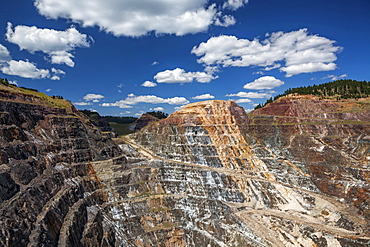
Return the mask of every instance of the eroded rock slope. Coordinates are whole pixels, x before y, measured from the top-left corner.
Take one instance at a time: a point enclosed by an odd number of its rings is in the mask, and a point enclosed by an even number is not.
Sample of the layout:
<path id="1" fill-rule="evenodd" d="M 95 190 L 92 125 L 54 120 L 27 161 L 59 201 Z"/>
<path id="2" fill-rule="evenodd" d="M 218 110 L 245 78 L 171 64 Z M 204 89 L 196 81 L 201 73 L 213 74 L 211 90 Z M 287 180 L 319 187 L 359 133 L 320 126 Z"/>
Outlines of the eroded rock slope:
<path id="1" fill-rule="evenodd" d="M 369 191 L 369 159 L 370 135 L 368 101 L 348 102 L 327 101 L 309 96 L 283 97 L 265 108 L 247 115 L 241 107 L 230 101 L 208 101 L 188 105 L 165 120 L 154 124 L 127 138 L 128 142 L 140 152 L 143 160 L 126 164 L 122 171 L 119 165 L 94 164 L 95 169 L 103 184 L 108 184 L 112 194 L 110 211 L 114 216 L 115 224 L 123 231 L 119 237 L 124 246 L 370 246 Z"/>
<path id="2" fill-rule="evenodd" d="M 127 137 L 120 149 L 95 126 L 68 103 L 18 89 L 0 87 L 0 246 L 250 246 L 370 246 L 369 172 L 370 154 L 369 101 L 328 101 L 309 96 L 291 96 L 281 98 L 277 101 L 249 114 L 232 101 L 208 101 L 191 104 L 162 121 L 154 123 Z"/>
<path id="3" fill-rule="evenodd" d="M 67 101 L 49 97 L 43 94 L 25 89 L 21 89 L 0 84 L 0 246 L 75 246 L 95 246 L 103 237 L 103 229 L 99 224 L 102 214 L 94 209 L 105 201 L 106 194 L 101 191 L 99 180 L 94 176 L 94 171 L 89 161 L 108 159 L 121 154 L 121 150 L 107 137 L 102 135 L 98 128 L 80 113 Z"/>

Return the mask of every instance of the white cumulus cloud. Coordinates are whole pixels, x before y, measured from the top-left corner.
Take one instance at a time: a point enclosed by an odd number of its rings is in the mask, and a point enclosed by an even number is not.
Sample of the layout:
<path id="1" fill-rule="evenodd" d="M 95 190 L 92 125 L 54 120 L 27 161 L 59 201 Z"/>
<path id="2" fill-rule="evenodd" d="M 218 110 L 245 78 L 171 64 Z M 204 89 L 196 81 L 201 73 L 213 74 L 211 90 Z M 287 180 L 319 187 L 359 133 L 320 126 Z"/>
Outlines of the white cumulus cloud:
<path id="1" fill-rule="evenodd" d="M 109 107 L 116 106 L 123 109 L 126 108 L 133 108 L 133 106 L 132 105 L 128 105 L 123 102 L 123 99 L 122 101 L 118 101 L 114 103 L 104 103 L 100 105 L 104 107 Z"/>
<path id="2" fill-rule="evenodd" d="M 215 25 L 219 26 L 226 27 L 233 25 L 236 23 L 236 19 L 232 16 L 230 15 L 226 15 L 221 17 L 217 19 L 216 18 Z"/>
<path id="3" fill-rule="evenodd" d="M 8 23 L 6 35 L 7 40 L 12 43 L 17 44 L 21 50 L 26 50 L 32 53 L 39 51 L 48 54 L 53 64 L 65 64 L 73 68 L 74 64 L 72 58 L 74 57 L 71 52 L 78 47 L 89 47 L 89 42 L 86 34 L 81 34 L 76 28 L 72 27 L 64 31 L 60 31 L 44 28 L 42 29 L 35 26 L 26 26 L 20 25 L 13 28 L 12 24 Z"/>
<path id="4" fill-rule="evenodd" d="M 8 81 L 9 83 L 9 84 L 13 85 L 18 86 L 18 84 L 16 80 L 12 81 Z"/>
<path id="5" fill-rule="evenodd" d="M 272 76 L 265 76 L 257 79 L 252 82 L 245 85 L 244 86 L 243 88 L 248 89 L 254 89 L 258 90 L 265 89 L 272 89 L 276 87 L 278 87 L 284 84 L 284 82 Z"/>
<path id="6" fill-rule="evenodd" d="M 130 111 L 124 111 L 126 112 L 121 112 L 120 115 L 129 114 L 132 112 Z"/>
<path id="7" fill-rule="evenodd" d="M 51 80 L 58 80 L 62 79 L 60 77 L 60 75 L 64 75 L 66 73 L 62 70 L 53 68 L 51 70 L 53 74 L 51 77 Z"/>
<path id="8" fill-rule="evenodd" d="M 322 78 L 323 79 L 330 79 L 336 81 L 334 80 L 338 80 L 349 76 L 347 74 L 343 74 L 339 76 L 333 75 L 329 75 Z"/>
<path id="9" fill-rule="evenodd" d="M 235 97 L 252 98 L 270 98 L 272 95 L 268 93 L 249 92 L 239 92 L 236 94 L 227 94 L 226 96 L 231 97 Z"/>
<path id="10" fill-rule="evenodd" d="M 290 77 L 297 74 L 306 73 L 310 73 L 320 71 L 328 71 L 335 70 L 337 67 L 335 63 L 331 63 L 313 62 L 309 62 L 311 63 L 297 64 L 293 65 L 282 68 L 279 70 L 286 72 L 286 77 Z"/>
<path id="11" fill-rule="evenodd" d="M 150 81 L 146 81 L 140 86 L 147 87 L 155 87 L 158 85 L 155 83 Z"/>
<path id="12" fill-rule="evenodd" d="M 50 71 L 46 69 L 40 69 L 36 67 L 36 65 L 28 61 L 24 61 L 20 60 L 21 61 L 10 60 L 12 61 L 7 62 L 5 66 L 1 67 L 0 69 L 4 74 L 20 76 L 21 77 L 34 79 L 49 78 L 50 76 Z"/>
<path id="13" fill-rule="evenodd" d="M 52 80 L 60 80 L 61 79 L 58 75 L 54 75 L 49 78 Z"/>
<path id="14" fill-rule="evenodd" d="M 105 98 L 103 95 L 97 94 L 88 94 L 86 95 L 82 98 L 86 101 L 89 101 L 98 102 L 102 99 Z"/>
<path id="15" fill-rule="evenodd" d="M 6 47 L 0 44 L 0 63 L 5 62 L 7 62 L 11 60 L 12 59 L 10 53 Z"/>
<path id="16" fill-rule="evenodd" d="M 73 103 L 74 105 L 83 106 L 92 105 L 92 103 L 90 102 L 75 102 Z"/>
<path id="17" fill-rule="evenodd" d="M 235 101 L 235 102 L 239 104 L 240 103 L 251 103 L 253 102 L 249 99 L 245 98 L 246 99 L 239 99 Z"/>
<path id="18" fill-rule="evenodd" d="M 141 111 L 137 113 L 136 112 L 135 116 L 140 116 L 144 114 L 144 111 Z"/>
<path id="19" fill-rule="evenodd" d="M 101 105 L 106 107 L 111 106 L 117 106 L 121 108 L 132 108 L 132 106 L 137 104 L 140 103 L 161 104 L 179 105 L 188 104 L 189 102 L 186 98 L 182 97 L 164 98 L 159 97 L 154 95 L 145 95 L 137 96 L 133 94 L 129 94 L 126 98 L 126 99 L 118 101 L 114 103 L 104 103 Z"/>
<path id="20" fill-rule="evenodd" d="M 164 108 L 162 107 L 157 107 L 155 108 L 150 108 L 150 110 L 155 111 L 164 111 Z"/>
<path id="21" fill-rule="evenodd" d="M 98 26 L 100 29 L 118 36 L 138 36 L 145 35 L 151 32 L 158 34 L 170 34 L 183 35 L 193 33 L 204 32 L 212 25 L 217 25 L 221 23 L 225 26 L 227 23 L 232 24 L 231 17 L 224 17 L 221 8 L 215 4 L 210 4 L 208 0 L 183 0 L 179 1 L 159 0 L 142 0 L 138 1 L 128 0 L 113 1 L 99 0 L 77 0 L 35 0 L 35 5 L 40 14 L 52 19 L 64 18 L 80 23 L 84 26 Z M 239 8 L 240 2 L 244 3 L 247 1 L 233 0 L 228 0 L 225 6 L 234 10 Z"/>
<path id="22" fill-rule="evenodd" d="M 159 83 L 180 83 L 180 84 L 193 82 L 195 80 L 202 83 L 207 83 L 211 81 L 212 80 L 218 78 L 211 74 L 204 72 L 187 72 L 183 69 L 179 68 L 177 68 L 173 70 L 167 70 L 160 72 L 157 73 L 154 77 L 155 80 Z"/>
<path id="23" fill-rule="evenodd" d="M 185 105 L 181 105 L 183 106 L 178 106 L 174 107 L 174 110 L 179 110 L 183 109 Z"/>
<path id="24" fill-rule="evenodd" d="M 7 48 L 0 44 L 0 71 L 5 74 L 19 76 L 19 77 L 35 79 L 42 79 L 49 78 L 52 80 L 60 80 L 59 75 L 66 73 L 64 71 L 52 68 L 50 73 L 50 70 L 46 69 L 41 69 L 37 68 L 36 64 L 28 61 L 18 60 L 20 61 L 13 60 Z"/>
<path id="25" fill-rule="evenodd" d="M 58 74 L 59 75 L 64 74 L 62 75 L 66 74 L 63 70 L 52 68 L 51 70 L 54 74 Z"/>
<path id="26" fill-rule="evenodd" d="M 248 0 L 228 0 L 224 3 L 223 7 L 225 8 L 228 8 L 232 10 L 235 10 L 241 7 L 242 7 L 250 1 Z"/>
<path id="27" fill-rule="evenodd" d="M 334 63 L 337 59 L 336 55 L 342 48 L 334 45 L 335 41 L 316 35 L 309 34 L 307 29 L 304 28 L 299 30 L 286 33 L 284 32 L 277 32 L 270 34 L 266 34 L 267 38 L 261 41 L 256 38 L 252 40 L 244 39 L 239 39 L 234 36 L 229 36 L 223 35 L 211 38 L 206 42 L 200 44 L 192 49 L 192 53 L 200 57 L 197 61 L 208 66 L 239 67 L 260 66 L 268 70 L 280 68 L 280 71 L 285 72 L 287 77 L 302 73 L 333 70 L 337 68 L 336 64 Z"/>
<path id="28" fill-rule="evenodd" d="M 207 93 L 207 94 L 198 95 L 194 97 L 192 97 L 192 99 L 203 100 L 209 99 L 213 99 L 215 98 L 214 96 Z"/>
<path id="29" fill-rule="evenodd" d="M 5 74 L 19 76 L 19 77 L 35 79 L 44 79 L 48 78 L 52 80 L 60 80 L 60 75 L 65 74 L 65 72 L 59 69 L 52 68 L 51 71 L 47 69 L 39 69 L 36 64 L 28 61 L 18 60 L 20 61 L 13 60 L 7 48 L 0 44 L 0 71 Z"/>

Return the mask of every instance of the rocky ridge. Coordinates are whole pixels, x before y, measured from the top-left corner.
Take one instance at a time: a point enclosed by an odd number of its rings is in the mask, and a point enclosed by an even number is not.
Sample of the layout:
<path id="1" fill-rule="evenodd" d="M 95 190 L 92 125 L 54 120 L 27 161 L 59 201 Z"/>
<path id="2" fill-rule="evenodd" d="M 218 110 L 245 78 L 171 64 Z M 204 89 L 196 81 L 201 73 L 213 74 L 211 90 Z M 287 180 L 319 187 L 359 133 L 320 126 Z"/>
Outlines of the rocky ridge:
<path id="1" fill-rule="evenodd" d="M 130 130 L 135 132 L 138 131 L 154 122 L 160 121 L 159 120 L 159 119 L 153 116 L 148 113 L 144 113 L 131 125 L 130 126 Z"/>

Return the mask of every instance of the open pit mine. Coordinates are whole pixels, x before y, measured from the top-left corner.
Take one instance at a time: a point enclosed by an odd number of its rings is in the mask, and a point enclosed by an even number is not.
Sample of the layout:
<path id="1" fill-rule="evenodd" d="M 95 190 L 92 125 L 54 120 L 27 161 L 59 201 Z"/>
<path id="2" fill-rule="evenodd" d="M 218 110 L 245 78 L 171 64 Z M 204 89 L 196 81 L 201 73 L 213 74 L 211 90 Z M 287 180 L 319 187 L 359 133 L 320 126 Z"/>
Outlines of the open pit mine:
<path id="1" fill-rule="evenodd" d="M 16 87 L 0 85 L 0 246 L 130 246 L 204 247 L 255 246 L 316 246 L 325 247 L 370 246 L 370 99 L 348 100 L 327 100 L 308 95 L 288 95 L 248 114 L 233 101 L 207 101 L 190 104 L 161 121 L 154 122 L 135 133 L 113 140 L 67 101 Z"/>

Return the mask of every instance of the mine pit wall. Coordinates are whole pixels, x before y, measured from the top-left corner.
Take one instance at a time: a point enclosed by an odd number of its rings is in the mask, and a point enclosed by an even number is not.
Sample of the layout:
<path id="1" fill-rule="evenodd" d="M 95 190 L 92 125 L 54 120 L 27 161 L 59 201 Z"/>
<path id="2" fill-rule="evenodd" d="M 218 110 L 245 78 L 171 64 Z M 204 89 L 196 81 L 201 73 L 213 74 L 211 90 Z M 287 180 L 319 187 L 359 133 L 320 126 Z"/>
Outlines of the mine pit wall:
<path id="1" fill-rule="evenodd" d="M 205 184 L 223 180 L 218 178 L 228 176 L 231 184 L 215 182 L 216 188 L 228 188 L 227 195 L 233 190 L 238 192 L 238 196 L 222 196 L 219 192 L 216 197 L 208 196 L 231 208 L 241 224 L 253 233 L 246 236 L 264 239 L 259 242 L 260 246 L 294 246 L 303 243 L 304 247 L 314 244 L 321 246 L 343 246 L 354 243 L 366 247 L 369 226 L 367 201 L 369 193 L 367 156 L 369 151 L 369 145 L 363 139 L 370 134 L 368 126 L 321 124 L 280 124 L 288 121 L 274 116 L 247 116 L 231 104 L 225 106 L 211 104 L 186 107 L 163 121 L 148 127 L 133 137 L 137 143 L 168 162 L 172 160 L 183 166 L 189 165 L 196 169 L 211 170 L 203 179 Z M 170 178 L 179 190 L 167 192 L 188 197 L 199 196 L 200 183 L 193 180 L 194 175 L 177 169 L 171 172 L 171 168 L 167 168 L 167 174 L 162 177 Z M 360 197 L 354 203 L 348 198 L 357 198 L 353 194 L 343 195 L 351 191 L 356 191 Z M 206 238 L 215 232 L 207 231 L 202 233 Z M 221 246 L 227 242 L 218 241 L 216 245 Z M 181 185 L 188 180 L 193 181 L 186 185 Z M 343 184 L 348 185 L 348 190 L 343 189 Z M 184 175 L 173 179 L 179 173 Z M 362 204 L 357 203 L 360 199 Z"/>
<path id="2" fill-rule="evenodd" d="M 121 154 L 121 150 L 109 139 L 104 137 L 96 127 L 91 124 L 88 119 L 84 119 L 73 107 L 69 109 L 48 106 L 43 101 L 36 98 L 23 95 L 2 95 L 0 102 L 0 222 L 0 246 L 74 246 L 87 246 L 92 243 L 96 244 L 96 240 L 102 241 L 103 235 L 98 233 L 103 230 L 96 226 L 102 223 L 102 216 L 98 212 L 95 217 L 88 209 L 95 205 L 100 206 L 108 197 L 101 190 L 100 182 L 94 177 L 92 167 L 87 163 L 96 160 L 110 158 Z"/>
<path id="3" fill-rule="evenodd" d="M 332 125 L 328 124 L 316 125 L 270 125 L 261 126 L 253 125 L 246 125 L 243 131 L 249 143 L 254 143 L 256 156 L 263 160 L 272 169 L 276 170 L 274 163 L 270 162 L 265 158 L 274 156 L 281 160 L 281 165 L 287 162 L 288 160 L 301 170 L 300 174 L 308 174 L 307 179 L 312 181 L 317 190 L 325 194 L 345 201 L 357 207 L 361 215 L 368 219 L 369 215 L 369 193 L 369 155 L 370 145 L 366 138 L 370 135 L 370 130 L 368 126 L 360 125 Z M 287 181 L 288 177 L 284 173 L 280 172 L 275 177 L 281 182 L 285 181 L 289 184 L 294 184 L 293 181 Z M 297 172 L 296 176 L 301 175 Z M 306 188 L 309 184 L 305 183 Z M 269 148 L 260 148 L 264 146 Z M 292 171 L 295 169 L 288 169 Z"/>
<path id="4" fill-rule="evenodd" d="M 106 228 L 115 228 L 120 233 L 115 235 L 118 246 L 208 246 L 227 246 L 231 244 L 238 246 L 248 244 L 252 246 L 265 246 L 265 241 L 257 237 L 251 240 L 253 233 L 234 216 L 230 208 L 222 202 L 244 202 L 243 195 L 236 189 L 228 188 L 224 185 L 234 183 L 230 177 L 203 169 L 180 163 L 161 160 L 148 160 L 129 158 L 127 164 L 121 163 L 115 163 L 94 162 L 94 167 L 103 184 L 106 184 L 110 195 L 104 211 L 107 217 L 105 222 Z M 216 176 L 216 181 L 209 181 L 212 176 Z"/>
<path id="5" fill-rule="evenodd" d="M 162 121 L 147 127 L 127 139 L 129 144 L 122 145 L 121 150 L 108 138 L 103 137 L 97 128 L 71 111 L 0 100 L 1 162 L 0 177 L 0 246 L 232 246 L 369 246 L 368 179 L 369 128 L 363 125 L 297 124 L 303 120 L 273 116 L 247 116 L 242 108 L 231 102 L 216 101 L 192 105 Z"/>

